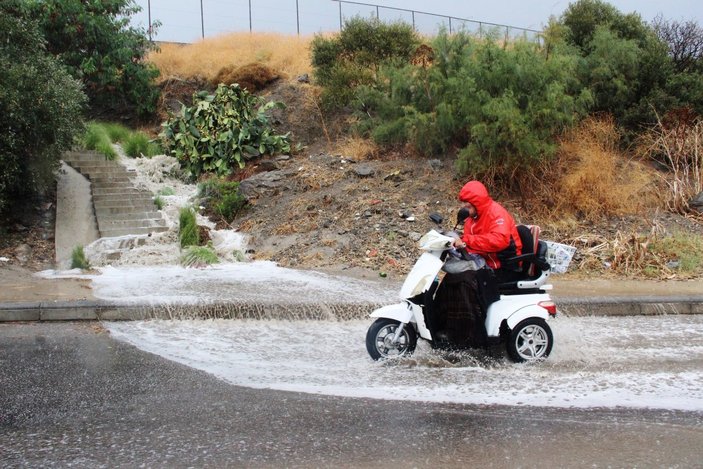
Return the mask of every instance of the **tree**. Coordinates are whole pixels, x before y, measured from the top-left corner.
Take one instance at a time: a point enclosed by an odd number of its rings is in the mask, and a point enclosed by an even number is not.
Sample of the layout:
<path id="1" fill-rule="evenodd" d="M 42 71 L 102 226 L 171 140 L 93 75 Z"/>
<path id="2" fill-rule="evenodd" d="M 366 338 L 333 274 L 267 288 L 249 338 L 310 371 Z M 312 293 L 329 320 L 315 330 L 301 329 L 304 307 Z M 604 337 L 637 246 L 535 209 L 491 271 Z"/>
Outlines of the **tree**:
<path id="1" fill-rule="evenodd" d="M 675 21 L 668 21 L 659 15 L 653 22 L 653 28 L 659 38 L 668 45 L 668 49 L 676 67 L 676 71 L 681 73 L 694 71 L 703 72 L 703 29 L 694 21 L 679 22 Z"/>
<path id="2" fill-rule="evenodd" d="M 152 82 L 159 72 L 153 65 L 144 61 L 145 56 L 154 46 L 149 41 L 144 30 L 129 26 L 129 18 L 141 9 L 131 0 L 25 0 L 31 11 L 39 21 L 40 27 L 47 41 L 47 49 L 67 65 L 71 74 L 83 82 L 90 102 L 90 112 L 95 115 L 107 115 L 111 117 L 146 117 L 155 112 L 160 90 Z"/>
<path id="3" fill-rule="evenodd" d="M 52 184 L 62 153 L 70 147 L 82 128 L 82 109 L 86 99 L 80 84 L 67 73 L 61 63 L 47 52 L 38 24 L 28 17 L 25 5 L 19 0 L 0 0 L 0 214 L 8 214 L 14 203 L 36 192 L 42 192 Z"/>

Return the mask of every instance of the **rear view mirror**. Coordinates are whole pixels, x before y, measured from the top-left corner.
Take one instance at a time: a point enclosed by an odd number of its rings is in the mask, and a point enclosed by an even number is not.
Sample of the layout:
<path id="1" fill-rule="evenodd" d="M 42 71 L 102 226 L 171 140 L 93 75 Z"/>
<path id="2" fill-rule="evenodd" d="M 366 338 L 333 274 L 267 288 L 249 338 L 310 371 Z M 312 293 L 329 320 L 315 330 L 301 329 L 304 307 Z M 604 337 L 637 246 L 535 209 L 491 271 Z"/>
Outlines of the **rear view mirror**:
<path id="1" fill-rule="evenodd" d="M 457 225 L 462 225 L 467 218 L 469 218 L 470 214 L 469 209 L 465 207 L 463 207 L 458 211 L 457 216 Z"/>

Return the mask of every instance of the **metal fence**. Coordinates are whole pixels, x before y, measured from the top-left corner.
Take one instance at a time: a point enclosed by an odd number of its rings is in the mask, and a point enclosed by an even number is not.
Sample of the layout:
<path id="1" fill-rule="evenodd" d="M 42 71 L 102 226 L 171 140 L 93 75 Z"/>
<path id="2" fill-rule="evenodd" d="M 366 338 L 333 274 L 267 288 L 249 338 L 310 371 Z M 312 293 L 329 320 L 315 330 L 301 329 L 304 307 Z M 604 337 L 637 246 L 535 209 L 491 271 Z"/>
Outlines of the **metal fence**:
<path id="1" fill-rule="evenodd" d="M 451 33 L 463 30 L 482 36 L 489 33 L 504 35 L 505 39 L 523 38 L 541 41 L 541 31 L 525 28 L 415 10 L 344 0 L 184 0 L 177 2 L 170 0 L 135 0 L 143 10 L 132 18 L 134 24 L 145 27 L 153 40 L 176 42 L 190 42 L 207 37 L 234 31 L 250 31 L 307 34 L 340 30 L 346 20 L 355 16 L 375 17 L 383 21 L 401 21 L 411 24 L 416 31 L 433 36 L 443 27 Z M 156 23 L 160 26 L 152 28 Z"/>

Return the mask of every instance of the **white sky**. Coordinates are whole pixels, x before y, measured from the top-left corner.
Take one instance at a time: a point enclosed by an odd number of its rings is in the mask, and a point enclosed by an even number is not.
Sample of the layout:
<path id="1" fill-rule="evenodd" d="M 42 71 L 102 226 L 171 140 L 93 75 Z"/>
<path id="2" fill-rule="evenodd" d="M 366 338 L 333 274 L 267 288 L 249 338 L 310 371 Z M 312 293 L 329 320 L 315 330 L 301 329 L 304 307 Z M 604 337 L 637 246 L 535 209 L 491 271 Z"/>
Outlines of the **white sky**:
<path id="1" fill-rule="evenodd" d="M 135 0 L 144 10 L 133 18 L 134 23 L 146 28 L 148 24 L 148 6 L 150 6 L 152 20 L 159 20 L 162 24 L 155 39 L 166 41 L 191 42 L 201 38 L 203 29 L 206 37 L 233 31 L 248 31 L 250 26 L 249 4 L 251 7 L 251 25 L 253 30 L 259 32 L 276 32 L 310 34 L 325 31 L 335 31 L 339 29 L 340 7 L 338 2 L 331 0 Z M 541 30 L 551 15 L 559 17 L 571 2 L 567 0 L 497 0 L 492 2 L 469 0 L 448 0 L 433 2 L 418 0 L 388 0 L 364 1 L 357 2 L 418 11 L 489 23 L 494 23 L 530 29 Z M 608 2 L 624 13 L 638 12 L 645 21 L 650 21 L 659 14 L 670 20 L 684 21 L 693 20 L 700 23 L 703 19 L 703 4 L 698 0 L 670 0 L 665 2 L 648 0 L 613 0 Z M 443 19 L 427 15 L 415 14 L 415 26 L 423 33 L 432 33 Z M 342 4 L 342 18 L 356 15 L 367 16 L 376 14 L 376 8 L 351 4 Z M 401 19 L 412 23 L 412 14 L 403 12 L 380 8 L 378 13 L 382 19 Z"/>

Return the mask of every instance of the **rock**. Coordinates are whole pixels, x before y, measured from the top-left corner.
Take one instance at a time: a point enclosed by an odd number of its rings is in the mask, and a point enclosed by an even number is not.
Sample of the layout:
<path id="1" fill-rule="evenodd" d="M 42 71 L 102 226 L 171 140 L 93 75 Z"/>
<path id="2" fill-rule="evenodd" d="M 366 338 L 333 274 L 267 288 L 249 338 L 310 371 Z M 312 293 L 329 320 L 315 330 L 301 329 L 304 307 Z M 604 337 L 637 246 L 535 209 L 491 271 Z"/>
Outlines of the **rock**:
<path id="1" fill-rule="evenodd" d="M 399 170 L 396 170 L 388 174 L 384 177 L 384 181 L 400 182 L 404 181 Z"/>
<path id="2" fill-rule="evenodd" d="M 301 83 L 309 83 L 310 81 L 308 73 L 300 75 L 297 77 L 297 81 Z"/>
<path id="3" fill-rule="evenodd" d="M 703 191 L 699 192 L 696 196 L 689 200 L 688 205 L 689 203 L 689 207 L 699 212 L 703 213 Z"/>
<path id="4" fill-rule="evenodd" d="M 32 253 L 32 248 L 27 244 L 21 244 L 15 248 L 15 256 L 21 264 L 25 264 L 31 259 Z"/>
<path id="5" fill-rule="evenodd" d="M 438 159 L 432 159 L 428 161 L 428 163 L 430 167 L 433 171 L 437 171 L 442 169 L 444 165 L 442 161 Z"/>
<path id="6" fill-rule="evenodd" d="M 239 189 L 239 193 L 248 199 L 270 196 L 274 195 L 288 188 L 285 186 L 286 174 L 282 171 L 270 171 L 256 174 L 240 182 Z"/>
<path id="7" fill-rule="evenodd" d="M 370 166 L 365 164 L 362 164 L 355 167 L 354 170 L 357 176 L 361 178 L 365 178 L 373 176 L 375 174 L 375 170 Z"/>
<path id="8" fill-rule="evenodd" d="M 257 163 L 257 167 L 262 171 L 274 171 L 280 169 L 280 168 L 277 162 L 272 160 L 266 159 L 262 160 L 261 160 Z"/>

